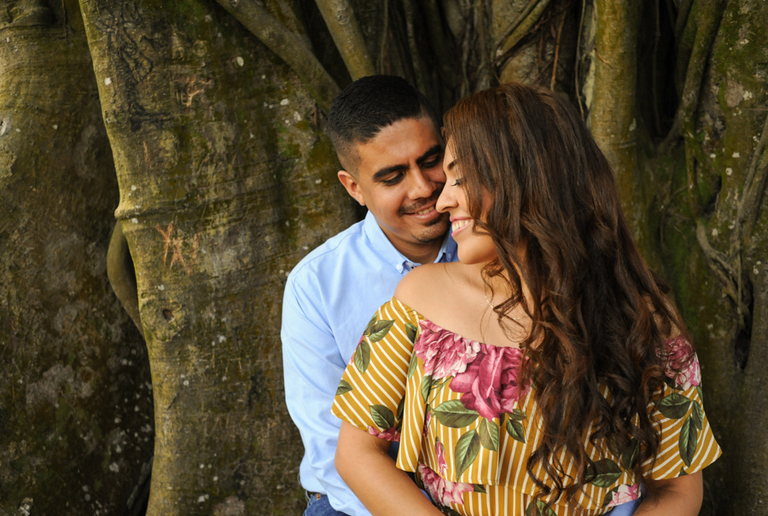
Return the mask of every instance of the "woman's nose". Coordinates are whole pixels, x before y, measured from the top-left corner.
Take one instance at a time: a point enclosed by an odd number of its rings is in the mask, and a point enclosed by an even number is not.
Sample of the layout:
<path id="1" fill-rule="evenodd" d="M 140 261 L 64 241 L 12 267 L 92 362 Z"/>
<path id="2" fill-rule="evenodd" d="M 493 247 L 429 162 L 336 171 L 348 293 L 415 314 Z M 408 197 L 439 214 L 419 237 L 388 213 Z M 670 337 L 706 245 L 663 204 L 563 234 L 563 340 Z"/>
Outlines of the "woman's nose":
<path id="1" fill-rule="evenodd" d="M 436 208 L 438 212 L 443 213 L 448 211 L 455 206 L 455 199 L 451 195 L 449 191 L 450 188 L 446 185 L 443 189 L 436 203 Z"/>

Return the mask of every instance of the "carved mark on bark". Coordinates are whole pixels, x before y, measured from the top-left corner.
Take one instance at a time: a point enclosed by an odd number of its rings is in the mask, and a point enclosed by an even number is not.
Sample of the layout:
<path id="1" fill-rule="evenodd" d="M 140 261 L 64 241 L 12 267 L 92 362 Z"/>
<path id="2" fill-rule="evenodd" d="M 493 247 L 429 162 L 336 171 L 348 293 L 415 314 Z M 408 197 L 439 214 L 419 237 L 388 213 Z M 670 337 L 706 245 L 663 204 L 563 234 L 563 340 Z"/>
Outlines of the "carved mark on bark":
<path id="1" fill-rule="evenodd" d="M 155 50 L 155 41 L 146 35 L 146 24 L 140 10 L 134 2 L 121 2 L 115 11 L 104 10 L 102 15 L 96 19 L 96 26 L 106 37 L 110 68 L 116 72 L 119 80 L 114 82 L 116 90 L 123 95 L 125 104 L 123 108 L 127 110 L 129 126 L 132 131 L 138 131 L 144 123 L 158 124 L 172 119 L 168 113 L 160 112 L 152 113 L 144 107 L 138 85 L 150 75 L 154 68 L 154 62 L 148 53 Z"/>

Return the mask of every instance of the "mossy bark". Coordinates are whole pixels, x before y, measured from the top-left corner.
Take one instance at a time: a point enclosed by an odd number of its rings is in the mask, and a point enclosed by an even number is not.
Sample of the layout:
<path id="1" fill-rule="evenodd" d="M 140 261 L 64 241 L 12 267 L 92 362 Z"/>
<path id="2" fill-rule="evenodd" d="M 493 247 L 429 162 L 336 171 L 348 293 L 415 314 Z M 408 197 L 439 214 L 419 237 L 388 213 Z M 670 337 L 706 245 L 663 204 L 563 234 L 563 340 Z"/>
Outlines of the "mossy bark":
<path id="1" fill-rule="evenodd" d="M 100 112 L 96 84 L 77 2 L 0 2 L 0 257 L 0 514 L 38 515 L 128 514 L 141 509 L 141 482 L 148 479 L 153 440 L 152 395 L 147 357 L 142 339 L 111 290 L 106 273 L 105 260 L 119 194 L 110 149 Z"/>
<path id="2" fill-rule="evenodd" d="M 81 4 L 99 88 L 104 120 L 114 153 L 121 200 L 116 212 L 129 246 L 136 274 L 140 316 L 148 346 L 153 382 L 157 436 L 148 515 L 157 516 L 208 514 L 299 514 L 305 501 L 296 481 L 302 451 L 299 436 L 288 417 L 284 401 L 279 334 L 281 297 L 286 276 L 299 257 L 354 221 L 352 206 L 335 177 L 338 165 L 329 141 L 314 125 L 316 104 L 296 75 L 219 5 L 203 0 L 124 2 L 82 0 Z"/>
<path id="3" fill-rule="evenodd" d="M 768 460 L 768 404 L 765 397 L 768 380 L 763 370 L 768 344 L 768 287 L 766 283 L 768 247 L 768 220 L 766 210 L 764 155 L 755 157 L 766 122 L 765 106 L 768 102 L 768 42 L 764 29 L 768 14 L 768 3 L 745 0 L 727 2 L 692 2 L 679 4 L 692 10 L 678 13 L 678 69 L 667 70 L 680 96 L 676 115 L 668 120 L 669 135 L 650 135 L 654 122 L 643 108 L 658 92 L 648 87 L 654 63 L 647 57 L 638 61 L 640 88 L 635 96 L 638 116 L 638 152 L 634 187 L 622 188 L 623 203 L 630 214 L 644 255 L 667 277 L 694 340 L 702 366 L 706 409 L 714 432 L 724 452 L 721 459 L 705 471 L 705 499 L 702 514 L 761 514 L 768 489 L 764 467 Z M 748 230 L 742 215 L 745 201 L 753 204 L 754 229 Z M 595 78 L 595 89 L 602 87 L 599 76 Z M 753 160 L 755 173 L 747 182 Z"/>
<path id="4" fill-rule="evenodd" d="M 700 88 L 699 100 L 682 135 L 684 150 L 676 150 L 677 161 L 672 171 L 671 191 L 685 191 L 673 199 L 665 220 L 666 256 L 687 321 L 696 338 L 702 363 L 707 408 L 714 431 L 724 451 L 724 457 L 704 475 L 709 487 L 704 512 L 708 514 L 761 514 L 768 495 L 768 482 L 765 471 L 768 460 L 768 405 L 765 394 L 768 389 L 768 378 L 764 371 L 768 341 L 768 287 L 766 283 L 768 248 L 768 222 L 764 182 L 758 199 L 754 231 L 741 232 L 740 207 L 748 197 L 748 173 L 765 126 L 768 97 L 768 38 L 765 31 L 768 9 L 766 2 L 741 0 L 728 3 L 718 23 Z M 722 267 L 702 251 L 702 244 L 723 255 L 732 268 L 733 274 L 724 273 Z M 740 315 L 738 302 L 746 306 L 748 313 Z M 697 225 L 701 228 L 698 238 L 695 232 Z"/>

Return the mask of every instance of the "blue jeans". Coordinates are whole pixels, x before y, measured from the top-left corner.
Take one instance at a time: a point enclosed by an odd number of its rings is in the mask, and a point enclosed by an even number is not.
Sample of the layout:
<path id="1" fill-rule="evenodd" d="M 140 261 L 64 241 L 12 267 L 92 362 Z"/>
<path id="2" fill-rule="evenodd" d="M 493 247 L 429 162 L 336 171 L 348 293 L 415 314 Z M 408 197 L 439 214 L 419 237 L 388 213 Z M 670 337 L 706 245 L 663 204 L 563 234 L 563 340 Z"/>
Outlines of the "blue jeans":
<path id="1" fill-rule="evenodd" d="M 343 513 L 337 511 L 331 506 L 327 495 L 306 492 L 307 500 L 307 507 L 303 515 L 304 516 L 348 516 Z"/>
<path id="2" fill-rule="evenodd" d="M 330 505 L 327 495 L 323 495 L 306 492 L 307 502 L 307 508 L 302 516 L 348 516 L 336 510 Z M 642 497 L 634 501 L 630 502 L 614 507 L 606 516 L 631 516 L 637 507 L 642 501 Z"/>
<path id="3" fill-rule="evenodd" d="M 628 502 L 614 507 L 606 516 L 631 516 L 642 501 L 642 497 L 630 502 Z"/>

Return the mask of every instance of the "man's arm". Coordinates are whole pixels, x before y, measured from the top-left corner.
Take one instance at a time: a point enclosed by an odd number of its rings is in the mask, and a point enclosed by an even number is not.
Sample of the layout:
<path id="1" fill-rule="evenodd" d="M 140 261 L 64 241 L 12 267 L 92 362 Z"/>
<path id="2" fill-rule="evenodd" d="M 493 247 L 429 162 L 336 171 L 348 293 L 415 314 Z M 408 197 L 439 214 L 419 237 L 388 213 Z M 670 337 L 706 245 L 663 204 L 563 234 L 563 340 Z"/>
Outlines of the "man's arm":
<path id="1" fill-rule="evenodd" d="M 330 411 L 336 391 L 346 365 L 339 351 L 324 315 L 317 308 L 317 302 L 291 277 L 287 282 L 284 296 L 281 334 L 286 401 L 289 412 L 300 433 L 314 475 L 328 494 L 332 507 L 351 516 L 370 516 L 368 512 L 339 476 L 334 465 L 340 422 Z"/>

